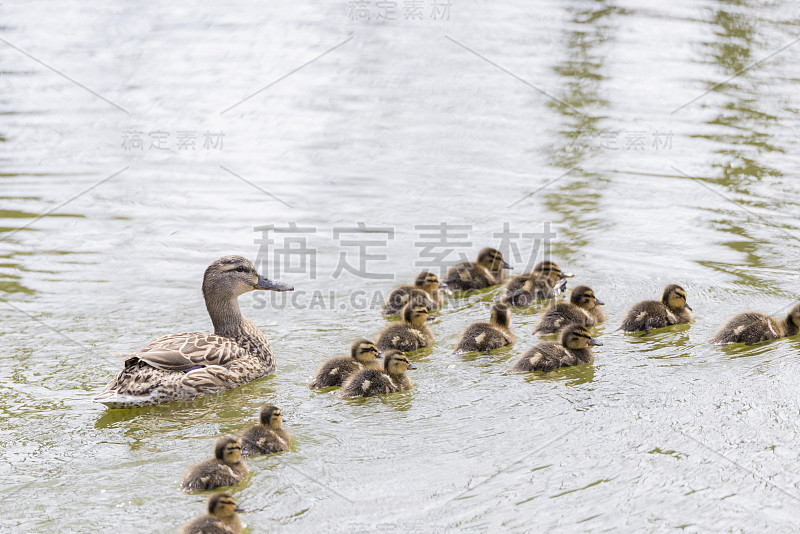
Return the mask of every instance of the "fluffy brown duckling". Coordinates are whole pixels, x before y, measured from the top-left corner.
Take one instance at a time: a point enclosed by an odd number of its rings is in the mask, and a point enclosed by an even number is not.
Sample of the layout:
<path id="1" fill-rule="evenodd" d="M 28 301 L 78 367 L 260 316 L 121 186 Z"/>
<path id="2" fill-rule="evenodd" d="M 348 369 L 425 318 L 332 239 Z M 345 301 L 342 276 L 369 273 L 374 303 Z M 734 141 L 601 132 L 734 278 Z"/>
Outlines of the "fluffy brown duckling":
<path id="1" fill-rule="evenodd" d="M 242 455 L 246 456 L 258 454 L 270 454 L 288 450 L 292 438 L 288 431 L 282 428 L 283 421 L 281 409 L 272 405 L 268 405 L 261 408 L 259 415 L 259 423 L 244 430 L 241 435 Z"/>
<path id="2" fill-rule="evenodd" d="M 207 506 L 208 514 L 197 518 L 185 524 L 180 531 L 181 534 L 240 534 L 242 531 L 242 525 L 235 513 L 245 511 L 236 504 L 235 500 L 229 494 L 223 493 L 214 493 L 207 499 Z"/>
<path id="3" fill-rule="evenodd" d="M 511 320 L 509 307 L 502 303 L 495 303 L 491 309 L 490 323 L 475 323 L 469 326 L 461 335 L 456 345 L 455 352 L 459 354 L 474 352 L 488 352 L 492 350 L 515 342 L 515 336 L 510 329 Z"/>
<path id="4" fill-rule="evenodd" d="M 424 324 L 429 318 L 428 310 L 424 305 L 409 303 L 402 310 L 402 321 L 393 322 L 378 334 L 377 343 L 378 349 L 383 352 L 390 349 L 395 349 L 404 352 L 410 352 L 432 344 L 434 340 L 433 332 Z"/>
<path id="5" fill-rule="evenodd" d="M 685 289 L 675 284 L 671 284 L 664 289 L 661 301 L 643 301 L 633 306 L 626 314 L 620 329 L 625 332 L 645 331 L 646 334 L 652 329 L 662 328 L 671 325 L 687 323 L 692 320 L 692 309 L 687 303 Z"/>
<path id="6" fill-rule="evenodd" d="M 371 369 L 364 369 L 352 376 L 345 383 L 340 391 L 341 397 L 365 397 L 380 394 L 385 394 L 408 390 L 411 386 L 411 381 L 405 374 L 407 370 L 413 370 L 417 367 L 410 363 L 405 354 L 397 350 L 390 349 L 384 353 L 384 366 L 383 370 Z"/>
<path id="7" fill-rule="evenodd" d="M 248 472 L 247 465 L 241 457 L 242 448 L 240 440 L 233 438 L 220 438 L 215 445 L 215 458 L 206 460 L 194 466 L 188 471 L 183 480 L 182 489 L 190 491 L 199 490 L 209 490 L 224 486 L 231 486 L 241 481 Z"/>
<path id="8" fill-rule="evenodd" d="M 569 303 L 561 302 L 550 306 L 543 314 L 533 333 L 543 335 L 557 333 L 568 324 L 576 323 L 587 327 L 596 325 L 605 320 L 605 315 L 602 309 L 603 302 L 597 299 L 592 289 L 586 286 L 578 286 L 572 290 Z"/>
<path id="9" fill-rule="evenodd" d="M 556 263 L 548 260 L 537 263 L 531 273 L 525 273 L 510 280 L 505 286 L 503 301 L 513 306 L 529 306 L 538 300 L 555 298 L 558 293 L 564 291 L 566 286 L 566 279 L 575 275 L 568 273 L 564 273 Z"/>
<path id="10" fill-rule="evenodd" d="M 453 291 L 463 290 L 480 289 L 499 284 L 505 282 L 505 274 L 503 270 L 512 268 L 503 258 L 502 254 L 497 249 L 486 247 L 479 252 L 476 262 L 463 262 L 449 268 L 445 277 L 446 286 Z"/>
<path id="11" fill-rule="evenodd" d="M 312 388 L 321 388 L 337 386 L 341 386 L 348 377 L 366 366 L 373 366 L 376 360 L 381 358 L 381 355 L 374 343 L 366 339 L 358 339 L 351 344 L 351 357 L 338 357 L 330 359 L 323 363 L 309 387 Z"/>
<path id="12" fill-rule="evenodd" d="M 779 320 L 764 314 L 752 312 L 738 315 L 729 320 L 712 339 L 710 343 L 719 344 L 744 343 L 748 345 L 778 338 L 796 336 L 800 330 L 800 304 L 796 304 L 790 311 L 785 319 Z"/>
<path id="13" fill-rule="evenodd" d="M 431 311 L 438 310 L 443 307 L 444 299 L 443 295 L 439 290 L 441 285 L 439 279 L 434 273 L 426 272 L 422 272 L 415 278 L 414 286 L 408 285 L 403 285 L 396 288 L 389 294 L 382 310 L 382 315 L 387 316 L 398 314 L 407 303 L 412 302 L 425 305 Z"/>
<path id="14" fill-rule="evenodd" d="M 584 326 L 577 324 L 571 324 L 564 328 L 561 335 L 560 342 L 546 341 L 538 344 L 527 351 L 516 364 L 509 369 L 507 373 L 523 373 L 535 371 L 551 371 L 563 367 L 589 363 L 594 359 L 589 345 L 601 346 L 602 344 L 592 337 L 590 333 Z"/>

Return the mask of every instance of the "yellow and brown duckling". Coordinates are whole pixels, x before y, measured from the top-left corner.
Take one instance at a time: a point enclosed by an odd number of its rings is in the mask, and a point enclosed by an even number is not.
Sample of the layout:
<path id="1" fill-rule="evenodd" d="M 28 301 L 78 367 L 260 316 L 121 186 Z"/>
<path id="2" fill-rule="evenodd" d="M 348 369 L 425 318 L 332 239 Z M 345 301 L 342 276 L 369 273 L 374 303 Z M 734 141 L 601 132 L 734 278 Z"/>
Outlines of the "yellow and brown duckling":
<path id="1" fill-rule="evenodd" d="M 449 268 L 445 277 L 445 283 L 447 288 L 455 291 L 464 290 L 480 289 L 503 283 L 506 279 L 504 270 L 513 268 L 503 259 L 502 255 L 497 249 L 486 247 L 479 252 L 476 262 L 463 262 Z"/>
<path id="2" fill-rule="evenodd" d="M 566 279 L 575 275 L 563 272 L 556 263 L 547 260 L 537 263 L 531 273 L 525 273 L 510 280 L 504 289 L 503 301 L 513 306 L 529 306 L 538 300 L 555 298 L 558 293 L 563 292 L 566 286 Z"/>
<path id="3" fill-rule="evenodd" d="M 663 328 L 671 325 L 687 323 L 692 320 L 692 309 L 687 303 L 687 295 L 683 288 L 675 284 L 671 284 L 664 289 L 661 301 L 643 301 L 633 306 L 626 314 L 620 329 L 625 332 L 633 332 L 644 331 L 648 334 L 651 329 Z"/>
<path id="4" fill-rule="evenodd" d="M 382 353 L 390 349 L 399 350 L 403 352 L 410 352 L 432 344 L 434 340 L 433 332 L 424 324 L 429 318 L 428 309 L 424 305 L 409 303 L 403 308 L 400 321 L 393 322 L 378 334 L 376 345 Z"/>
<path id="5" fill-rule="evenodd" d="M 431 311 L 438 310 L 443 307 L 444 299 L 443 294 L 439 291 L 441 284 L 438 278 L 434 273 L 426 272 L 422 272 L 416 278 L 413 286 L 409 285 L 403 285 L 396 288 L 389 294 L 382 310 L 382 315 L 387 316 L 398 314 L 407 303 L 411 302 L 425 305 Z"/>
<path id="6" fill-rule="evenodd" d="M 341 397 L 363 397 L 405 391 L 411 388 L 411 381 L 405 374 L 407 370 L 417 369 L 403 353 L 397 350 L 390 349 L 384 353 L 384 368 L 380 370 L 376 369 L 364 369 L 352 376 L 345 383 L 340 391 Z"/>
<path id="7" fill-rule="evenodd" d="M 586 286 L 578 286 L 572 290 L 569 303 L 559 302 L 549 307 L 542 316 L 533 333 L 542 335 L 558 333 L 568 324 L 576 323 L 586 327 L 594 326 L 605 320 L 605 315 L 602 309 L 603 302 L 597 299 L 592 289 Z"/>
<path id="8" fill-rule="evenodd" d="M 323 363 L 316 375 L 314 381 L 310 384 L 309 388 L 321 388 L 337 386 L 341 386 L 348 377 L 366 366 L 374 367 L 376 360 L 382 357 L 376 346 L 373 342 L 366 339 L 358 339 L 351 344 L 351 357 L 338 357 L 330 359 Z"/>
<path id="9" fill-rule="evenodd" d="M 183 480 L 182 489 L 189 491 L 214 489 L 218 487 L 234 485 L 241 481 L 248 472 L 247 465 L 241 457 L 242 447 L 240 440 L 235 438 L 220 438 L 215 445 L 215 458 L 206 460 L 194 466 L 188 471 Z"/>
<path id="10" fill-rule="evenodd" d="M 208 514 L 197 518 L 185 524 L 180 531 L 181 534 L 240 534 L 242 531 L 242 524 L 235 513 L 245 511 L 236 504 L 235 500 L 229 494 L 223 493 L 214 493 L 207 499 L 207 506 Z"/>
<path id="11" fill-rule="evenodd" d="M 241 435 L 242 455 L 246 456 L 260 454 L 270 454 L 288 450 L 292 438 L 288 431 L 282 428 L 283 420 L 281 408 L 271 405 L 261 408 L 259 415 L 259 423 L 244 430 Z"/>
<path id="12" fill-rule="evenodd" d="M 560 342 L 546 341 L 538 344 L 527 351 L 516 364 L 509 369 L 507 373 L 523 373 L 537 371 L 551 371 L 559 368 L 589 363 L 593 360 L 593 355 L 589 345 L 599 346 L 603 344 L 596 340 L 584 326 L 577 324 L 572 324 L 565 327 L 561 335 Z"/>
<path id="13" fill-rule="evenodd" d="M 790 311 L 785 319 L 779 320 L 764 314 L 752 312 L 738 315 L 729 320 L 712 339 L 710 343 L 719 344 L 741 343 L 752 344 L 797 335 L 800 330 L 800 304 L 796 304 Z"/>
<path id="14" fill-rule="evenodd" d="M 510 329 L 511 320 L 509 307 L 502 303 L 495 303 L 491 309 L 490 322 L 473 323 L 461 335 L 456 345 L 455 352 L 461 354 L 472 352 L 488 352 L 492 350 L 515 342 L 515 336 Z"/>

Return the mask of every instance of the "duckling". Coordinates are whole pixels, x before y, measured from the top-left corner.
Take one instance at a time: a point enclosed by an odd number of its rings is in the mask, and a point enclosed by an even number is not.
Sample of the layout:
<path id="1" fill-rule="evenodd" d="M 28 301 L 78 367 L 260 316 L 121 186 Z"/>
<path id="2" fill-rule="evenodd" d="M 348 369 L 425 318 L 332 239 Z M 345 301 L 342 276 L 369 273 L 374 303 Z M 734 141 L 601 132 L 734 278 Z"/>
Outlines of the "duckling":
<path id="1" fill-rule="evenodd" d="M 565 327 L 561 335 L 560 342 L 548 341 L 540 343 L 528 350 L 516 364 L 509 369 L 507 373 L 520 373 L 536 371 L 549 371 L 563 367 L 589 363 L 594 359 L 589 345 L 601 346 L 602 344 L 592 337 L 588 330 L 580 324 L 572 324 Z"/>
<path id="2" fill-rule="evenodd" d="M 182 489 L 189 491 L 200 490 L 209 490 L 224 486 L 231 486 L 241 481 L 248 472 L 247 464 L 241 459 L 242 446 L 240 440 L 235 438 L 220 438 L 215 445 L 215 458 L 206 460 L 194 466 L 188 471 L 183 480 Z"/>
<path id="3" fill-rule="evenodd" d="M 424 323 L 429 319 L 428 310 L 424 305 L 409 303 L 402 309 L 402 321 L 396 321 L 388 326 L 378 334 L 377 343 L 378 349 L 382 351 L 393 349 L 408 352 L 427 346 L 435 341 L 433 333 Z"/>
<path id="4" fill-rule="evenodd" d="M 403 285 L 396 288 L 389 294 L 383 308 L 382 312 L 383 316 L 397 315 L 408 302 L 412 302 L 425 305 L 430 311 L 442 309 L 444 301 L 444 296 L 439 290 L 441 286 L 439 279 L 434 273 L 426 272 L 422 272 L 416 278 L 413 286 L 407 285 Z"/>
<path id="5" fill-rule="evenodd" d="M 542 316 L 533 333 L 543 335 L 557 333 L 565 326 L 572 323 L 580 324 L 587 327 L 595 325 L 605 320 L 605 315 L 601 307 L 604 303 L 597 299 L 592 289 L 585 286 L 578 286 L 572 290 L 569 303 L 560 302 L 549 307 Z"/>
<path id="6" fill-rule="evenodd" d="M 336 386 L 341 386 L 348 377 L 366 366 L 372 366 L 376 360 L 382 357 L 374 343 L 366 339 L 358 339 L 351 344 L 351 357 L 338 357 L 330 359 L 323 363 L 318 371 L 314 380 L 309 387 L 312 388 L 322 388 Z"/>
<path id="7" fill-rule="evenodd" d="M 240 256 L 226 256 L 215 261 L 205 271 L 202 288 L 207 310 L 214 326 L 214 334 L 192 332 L 166 335 L 157 339 L 138 351 L 125 354 L 124 368 L 93 400 L 112 408 L 128 408 L 146 406 L 181 400 L 188 400 L 204 395 L 240 386 L 256 379 L 273 373 L 275 369 L 275 357 L 269 341 L 254 323 L 243 316 L 239 308 L 238 297 L 247 292 L 255 290 L 291 291 L 293 286 L 267 279 L 258 273 L 250 261 Z"/>
<path id="8" fill-rule="evenodd" d="M 342 397 L 365 397 L 380 394 L 385 394 L 407 390 L 411 388 L 411 381 L 405 374 L 406 370 L 413 370 L 417 367 L 410 363 L 406 356 L 401 351 L 390 349 L 384 354 L 384 366 L 383 370 L 369 369 L 361 370 L 345 382 L 340 392 Z"/>
<path id="9" fill-rule="evenodd" d="M 564 273 L 556 263 L 546 260 L 535 265 L 532 272 L 520 275 L 510 280 L 505 286 L 503 301 L 513 306 L 529 306 L 538 300 L 555 298 L 557 293 L 564 291 L 567 283 L 566 279 L 575 276 L 570 273 Z"/>
<path id="10" fill-rule="evenodd" d="M 235 500 L 229 494 L 223 493 L 214 493 L 207 499 L 207 506 L 208 514 L 197 518 L 185 524 L 181 530 L 181 534 L 240 534 L 242 531 L 242 525 L 235 513 L 245 511 L 236 504 Z"/>
<path id="11" fill-rule="evenodd" d="M 505 274 L 503 270 L 512 268 L 503 258 L 502 254 L 497 249 L 486 247 L 479 252 L 476 262 L 463 262 L 449 268 L 445 277 L 445 283 L 448 288 L 454 290 L 463 290 L 480 289 L 499 284 L 505 280 Z"/>
<path id="12" fill-rule="evenodd" d="M 260 410 L 259 419 L 260 423 L 244 430 L 241 435 L 242 455 L 247 456 L 257 454 L 270 454 L 288 450 L 291 439 L 289 432 L 282 428 L 283 421 L 281 409 L 275 406 L 269 405 L 264 407 Z"/>
<path id="13" fill-rule="evenodd" d="M 775 339 L 794 336 L 800 332 L 800 303 L 791 309 L 786 318 L 780 321 L 764 314 L 752 312 L 738 315 L 729 320 L 712 339 L 711 343 L 718 344 L 741 343 L 752 344 Z"/>
<path id="14" fill-rule="evenodd" d="M 456 345 L 455 353 L 460 354 L 471 352 L 486 352 L 515 342 L 515 336 L 510 329 L 511 318 L 508 306 L 502 303 L 495 303 L 491 309 L 490 323 L 475 323 L 469 326 L 461 335 Z"/>
<path id="15" fill-rule="evenodd" d="M 664 289 L 661 301 L 643 301 L 633 306 L 626 314 L 620 329 L 626 332 L 635 332 L 644 330 L 646 334 L 652 329 L 661 328 L 672 325 L 686 323 L 692 321 L 692 309 L 686 302 L 686 291 L 678 285 L 671 284 Z"/>

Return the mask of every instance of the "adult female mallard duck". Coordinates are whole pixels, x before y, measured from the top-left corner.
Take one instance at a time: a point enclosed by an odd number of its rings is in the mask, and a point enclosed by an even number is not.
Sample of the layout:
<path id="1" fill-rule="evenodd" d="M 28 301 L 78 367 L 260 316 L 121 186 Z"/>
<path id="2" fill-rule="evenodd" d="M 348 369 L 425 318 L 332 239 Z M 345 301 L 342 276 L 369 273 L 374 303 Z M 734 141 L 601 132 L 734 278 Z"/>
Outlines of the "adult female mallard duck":
<path id="1" fill-rule="evenodd" d="M 422 272 L 417 277 L 413 286 L 407 285 L 403 285 L 396 288 L 389 294 L 384 305 L 382 312 L 384 316 L 397 315 L 407 303 L 411 302 L 424 305 L 431 311 L 441 309 L 443 305 L 444 299 L 443 295 L 439 290 L 441 285 L 439 279 L 435 274 L 428 272 Z"/>
<path id="2" fill-rule="evenodd" d="M 509 369 L 507 373 L 524 373 L 536 371 L 551 371 L 563 367 L 589 363 L 594 359 L 589 345 L 603 345 L 592 337 L 590 333 L 584 326 L 577 324 L 570 324 L 562 332 L 560 342 L 546 341 L 538 344 L 530 349 Z"/>
<path id="3" fill-rule="evenodd" d="M 502 303 L 495 303 L 491 309 L 490 323 L 475 323 L 469 326 L 461 335 L 456 345 L 455 353 L 460 354 L 472 352 L 488 352 L 492 350 L 515 342 L 515 336 L 510 329 L 511 318 L 508 306 Z"/>
<path id="4" fill-rule="evenodd" d="M 407 370 L 417 369 L 401 351 L 390 349 L 384 354 L 384 366 L 383 370 L 371 369 L 364 369 L 349 378 L 340 391 L 341 396 L 346 398 L 371 396 L 379 394 L 385 394 L 408 390 L 411 386 L 411 381 L 405 374 Z"/>
<path id="5" fill-rule="evenodd" d="M 719 344 L 744 343 L 748 345 L 778 338 L 796 336 L 800 330 L 800 304 L 796 304 L 790 311 L 784 320 L 779 320 L 764 314 L 753 312 L 738 315 L 729 320 L 712 339 L 710 343 Z"/>
<path id="6" fill-rule="evenodd" d="M 216 457 L 204 461 L 192 467 L 186 474 L 182 483 L 182 489 L 189 491 L 214 489 L 218 487 L 234 485 L 241 481 L 248 472 L 247 465 L 241 457 L 242 447 L 240 440 L 235 438 L 221 438 L 216 442 L 214 452 Z"/>
<path id="7" fill-rule="evenodd" d="M 555 298 L 557 294 L 564 291 L 567 283 L 566 279 L 575 275 L 568 273 L 564 273 L 556 263 L 546 260 L 535 265 L 533 271 L 529 273 L 524 273 L 508 281 L 504 289 L 504 295 L 501 300 L 513 306 L 529 306 L 538 300 Z"/>
<path id="8" fill-rule="evenodd" d="M 270 454 L 288 450 L 291 439 L 289 432 L 282 428 L 283 421 L 281 409 L 275 406 L 269 405 L 261 409 L 259 415 L 259 423 L 244 430 L 241 435 L 242 451 L 243 456 L 259 454 Z"/>
<path id="9" fill-rule="evenodd" d="M 202 288 L 206 306 L 214 327 L 214 335 L 196 332 L 166 335 L 155 340 L 137 352 L 125 354 L 124 368 L 93 400 L 112 408 L 131 408 L 189 399 L 242 385 L 274 372 L 275 360 L 273 351 L 268 340 L 255 324 L 242 315 L 237 300 L 241 294 L 254 290 L 293 291 L 290 285 L 270 280 L 258 274 L 250 261 L 240 256 L 226 256 L 212 263 L 205 271 Z"/>
<path id="10" fill-rule="evenodd" d="M 429 319 L 428 310 L 424 305 L 409 303 L 402 310 L 402 321 L 393 322 L 378 334 L 377 347 L 383 352 L 390 349 L 395 349 L 404 352 L 410 352 L 432 344 L 434 340 L 433 332 L 424 323 Z"/>
<path id="11" fill-rule="evenodd" d="M 322 388 L 336 386 L 341 386 L 346 379 L 356 372 L 366 367 L 374 367 L 376 360 L 382 357 L 375 344 L 367 339 L 358 339 L 351 344 L 351 357 L 338 357 L 330 359 L 323 363 L 319 369 L 314 380 L 309 387 L 312 388 Z"/>
<path id="12" fill-rule="evenodd" d="M 229 494 L 223 493 L 214 493 L 207 499 L 207 506 L 208 514 L 197 518 L 185 524 L 180 531 L 181 534 L 240 534 L 242 531 L 242 525 L 235 513 L 245 511 L 236 504 L 235 500 Z"/>
<path id="13" fill-rule="evenodd" d="M 558 333 L 562 328 L 569 324 L 576 323 L 587 327 L 596 325 L 605 320 L 605 315 L 601 307 L 604 303 L 597 299 L 592 289 L 585 286 L 578 286 L 572 291 L 569 303 L 560 302 L 549 307 L 542 316 L 533 333 L 542 335 Z"/>
<path id="14" fill-rule="evenodd" d="M 480 289 L 505 282 L 505 274 L 503 270 L 512 268 L 503 258 L 502 254 L 496 249 L 486 247 L 479 252 L 476 262 L 463 262 L 449 268 L 445 277 L 445 283 L 447 288 L 455 291 L 462 290 Z"/>
<path id="15" fill-rule="evenodd" d="M 687 295 L 683 288 L 672 283 L 664 289 L 661 301 L 643 301 L 633 306 L 626 314 L 620 329 L 625 332 L 635 332 L 644 330 L 646 334 L 651 330 L 677 324 L 687 323 L 692 320 L 692 309 L 687 303 Z"/>

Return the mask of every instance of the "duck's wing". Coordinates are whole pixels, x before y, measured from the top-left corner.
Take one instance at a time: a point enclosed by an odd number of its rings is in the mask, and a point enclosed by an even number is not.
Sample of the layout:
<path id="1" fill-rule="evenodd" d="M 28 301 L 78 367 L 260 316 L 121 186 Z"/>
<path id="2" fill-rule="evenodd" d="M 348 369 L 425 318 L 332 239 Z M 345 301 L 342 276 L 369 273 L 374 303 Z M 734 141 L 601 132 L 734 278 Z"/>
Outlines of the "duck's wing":
<path id="1" fill-rule="evenodd" d="M 164 336 L 153 341 L 140 351 L 135 353 L 135 357 L 153 367 L 164 370 L 173 371 L 186 371 L 198 366 L 224 366 L 242 354 L 243 350 L 234 340 L 213 334 L 195 333 L 173 334 Z"/>

